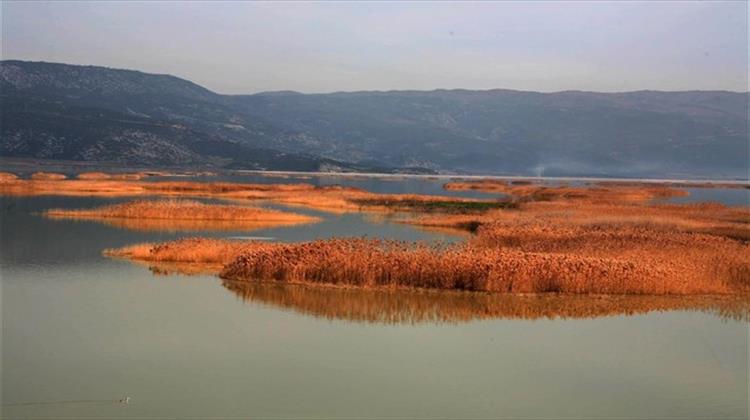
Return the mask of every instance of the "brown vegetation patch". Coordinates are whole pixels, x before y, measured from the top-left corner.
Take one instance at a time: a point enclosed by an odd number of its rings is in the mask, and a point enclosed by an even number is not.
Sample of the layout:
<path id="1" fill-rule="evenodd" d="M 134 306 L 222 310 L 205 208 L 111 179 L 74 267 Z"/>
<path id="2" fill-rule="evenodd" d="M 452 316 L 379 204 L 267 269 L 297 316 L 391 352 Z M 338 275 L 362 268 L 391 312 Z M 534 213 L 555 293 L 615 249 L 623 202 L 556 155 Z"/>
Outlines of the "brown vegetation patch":
<path id="1" fill-rule="evenodd" d="M 77 179 L 82 180 L 139 180 L 148 176 L 147 174 L 142 172 L 132 173 L 115 173 L 93 172 L 85 172 L 77 175 Z"/>
<path id="2" fill-rule="evenodd" d="M 139 200 L 130 202 L 105 206 L 92 209 L 52 209 L 45 212 L 45 216 L 58 219 L 70 219 L 93 220 L 124 228 L 141 230 L 229 230 L 250 229 L 317 222 L 318 218 L 294 213 L 255 207 L 209 204 L 188 200 Z"/>
<path id="3" fill-rule="evenodd" d="M 252 184 L 219 182 L 215 183 L 180 181 L 166 181 L 150 182 L 122 179 L 95 179 L 99 176 L 95 173 L 90 179 L 62 180 L 26 180 L 18 179 L 0 183 L 0 194 L 19 196 L 54 195 L 61 196 L 98 196 L 109 197 L 142 196 L 192 197 L 232 200 L 266 200 L 290 206 L 301 206 L 336 213 L 365 211 L 374 212 L 423 211 L 438 212 L 458 212 L 467 211 L 480 212 L 493 208 L 512 206 L 514 204 L 495 200 L 475 200 L 455 197 L 402 194 L 375 194 L 356 188 L 333 185 L 329 186 L 317 186 L 302 183 L 292 184 Z"/>
<path id="4" fill-rule="evenodd" d="M 708 188 L 737 189 L 750 189 L 750 184 L 747 182 L 723 182 L 719 181 L 715 182 L 693 182 L 671 181 L 665 181 L 663 182 L 648 182 L 647 185 L 655 187 L 674 188 Z M 639 187 L 645 184 L 643 182 L 635 181 L 600 181 L 595 183 L 595 185 L 607 187 Z"/>
<path id="5" fill-rule="evenodd" d="M 31 175 L 31 179 L 34 180 L 51 181 L 64 180 L 67 178 L 64 174 L 48 172 L 36 172 Z"/>
<path id="6" fill-rule="evenodd" d="M 187 238 L 159 244 L 149 243 L 136 244 L 116 249 L 108 249 L 103 252 L 106 256 L 125 258 L 138 261 L 158 263 L 173 263 L 206 264 L 215 266 L 219 268 L 235 259 L 238 255 L 244 251 L 261 248 L 271 245 L 263 242 L 232 240 L 228 240 L 205 238 Z"/>
<path id="7" fill-rule="evenodd" d="M 366 287 L 410 287 L 515 293 L 646 294 L 723 294 L 739 292 L 750 284 L 750 279 L 734 277 L 732 273 L 710 267 L 707 271 L 691 273 L 698 265 L 690 265 L 688 270 L 683 270 L 679 264 L 658 264 L 653 260 L 640 261 L 633 259 L 550 252 L 530 252 L 504 248 L 465 246 L 443 248 L 424 245 L 350 239 L 337 239 L 300 244 L 279 244 L 245 252 L 221 271 L 221 278 L 237 280 L 269 280 L 296 283 L 320 283 Z M 744 267 L 741 262 L 731 267 Z"/>
<path id="8" fill-rule="evenodd" d="M 399 221 L 429 228 L 452 228 L 476 233 L 465 244 L 447 247 L 354 239 L 336 239 L 299 244 L 262 244 L 232 243 L 224 254 L 238 258 L 217 263 L 225 264 L 221 277 L 237 280 L 267 280 L 307 284 L 317 283 L 372 288 L 411 287 L 516 293 L 635 294 L 741 294 L 750 289 L 750 233 L 750 209 L 712 204 L 651 204 L 652 197 L 673 194 L 673 190 L 650 186 L 602 188 L 493 184 L 516 190 L 530 191 L 530 198 L 511 201 L 475 200 L 436 196 L 374 194 L 354 188 L 320 187 L 304 184 L 264 185 L 221 183 L 170 183 L 151 183 L 143 188 L 163 194 L 195 194 L 237 199 L 266 199 L 289 204 L 348 211 L 352 209 L 371 211 L 407 211 L 412 215 Z M 154 261 L 170 261 L 160 250 L 148 255 Z M 187 254 L 200 255 L 201 243 L 193 242 Z M 171 252 L 185 247 L 180 242 L 169 245 Z M 174 262 L 195 262 L 188 258 Z M 208 243 L 209 251 L 217 244 Z"/>
<path id="9" fill-rule="evenodd" d="M 452 197 L 409 195 L 375 195 L 365 198 L 354 198 L 349 201 L 368 209 L 377 208 L 392 210 L 425 213 L 480 213 L 495 209 L 502 209 L 517 208 L 517 203 L 507 200 L 475 200 Z"/>
<path id="10" fill-rule="evenodd" d="M 622 256 L 614 254 L 571 251 L 576 245 L 542 250 L 530 250 L 521 245 L 507 246 L 493 237 L 456 246 L 431 245 L 360 239 L 331 239 L 305 243 L 289 244 L 191 239 L 152 246 L 146 245 L 107 252 L 112 255 L 155 262 L 177 262 L 225 264 L 220 274 L 221 278 L 238 281 L 270 281 L 305 284 L 319 284 L 368 288 L 403 288 L 443 289 L 511 293 L 642 294 L 656 295 L 737 294 L 746 293 L 750 282 L 747 260 L 747 246 L 727 243 L 722 246 L 710 244 L 688 253 L 662 253 L 657 257 L 645 258 L 642 252 L 630 252 Z M 683 248 L 672 246 L 671 250 L 690 251 Z"/>
<path id="11" fill-rule="evenodd" d="M 609 187 L 597 186 L 550 186 L 542 184 L 522 183 L 515 182 L 510 184 L 501 180 L 479 180 L 477 181 L 449 182 L 444 185 L 445 190 L 477 190 L 487 192 L 496 192 L 510 195 L 521 201 L 548 201 L 569 200 L 599 202 L 610 202 L 614 201 L 629 202 L 647 201 L 653 199 L 689 195 L 686 191 L 665 186 L 642 184 L 632 186 L 614 185 Z"/>
<path id="12" fill-rule="evenodd" d="M 15 174 L 7 172 L 0 172 L 0 182 L 10 181 L 14 181 L 19 179 L 19 177 Z"/>

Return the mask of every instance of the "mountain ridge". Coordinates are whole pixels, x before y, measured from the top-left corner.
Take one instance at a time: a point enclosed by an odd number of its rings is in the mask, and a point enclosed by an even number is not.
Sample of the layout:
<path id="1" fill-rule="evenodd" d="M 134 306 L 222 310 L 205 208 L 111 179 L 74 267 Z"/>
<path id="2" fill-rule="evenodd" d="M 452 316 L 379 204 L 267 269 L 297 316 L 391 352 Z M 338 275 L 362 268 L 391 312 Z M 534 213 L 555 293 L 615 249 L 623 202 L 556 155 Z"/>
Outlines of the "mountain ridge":
<path id="1" fill-rule="evenodd" d="M 180 77 L 94 66 L 8 60 L 0 61 L 0 93 L 3 102 L 1 156 L 86 160 L 118 160 L 149 164 L 189 164 L 251 169 L 437 172 L 574 176 L 747 177 L 747 93 L 726 91 L 683 91 L 671 92 L 648 90 L 614 93 L 570 90 L 551 93 L 501 89 L 478 90 L 458 89 L 366 91 L 309 94 L 290 91 L 262 92 L 243 95 L 222 95 Z"/>

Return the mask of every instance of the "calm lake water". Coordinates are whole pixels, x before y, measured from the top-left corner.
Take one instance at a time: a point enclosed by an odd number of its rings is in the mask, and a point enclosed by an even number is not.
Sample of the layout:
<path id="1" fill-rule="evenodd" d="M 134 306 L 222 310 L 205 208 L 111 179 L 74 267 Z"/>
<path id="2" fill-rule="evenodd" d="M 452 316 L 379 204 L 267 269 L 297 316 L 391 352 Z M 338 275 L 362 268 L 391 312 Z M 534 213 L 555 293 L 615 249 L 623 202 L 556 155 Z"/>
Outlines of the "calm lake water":
<path id="1" fill-rule="evenodd" d="M 135 243 L 199 235 L 223 237 L 258 236 L 280 241 L 298 241 L 333 236 L 371 236 L 413 240 L 459 241 L 455 236 L 374 220 L 358 214 L 337 216 L 321 213 L 326 219 L 320 224 L 243 232 L 137 232 L 89 222 L 47 220 L 35 214 L 50 207 L 90 207 L 124 200 L 48 197 L 20 198 L 3 197 L 2 204 L 0 263 L 2 302 L 2 418 L 177 418 L 391 418 L 748 418 L 748 323 L 706 312 L 681 310 L 592 318 L 480 317 L 448 320 L 416 318 L 414 314 L 431 308 L 439 297 L 413 298 L 409 311 L 387 321 L 367 317 L 387 310 L 393 299 L 363 293 L 341 303 L 337 290 L 263 287 L 241 294 L 214 276 L 154 275 L 147 267 L 102 257 L 102 249 Z M 365 181 L 364 188 L 386 192 L 444 193 L 438 181 Z M 114 401 L 129 396 L 129 405 Z"/>

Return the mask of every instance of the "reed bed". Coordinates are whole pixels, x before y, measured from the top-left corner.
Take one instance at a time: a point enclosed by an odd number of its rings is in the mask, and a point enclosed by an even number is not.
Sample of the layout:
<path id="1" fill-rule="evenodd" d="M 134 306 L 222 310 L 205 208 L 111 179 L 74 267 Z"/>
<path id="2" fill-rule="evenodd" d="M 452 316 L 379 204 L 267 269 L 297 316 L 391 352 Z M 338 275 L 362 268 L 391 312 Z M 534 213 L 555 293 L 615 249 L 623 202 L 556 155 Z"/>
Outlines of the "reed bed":
<path id="1" fill-rule="evenodd" d="M 0 182 L 15 181 L 19 179 L 19 177 L 15 174 L 8 172 L 0 172 Z"/>
<path id="2" fill-rule="evenodd" d="M 115 173 L 93 172 L 84 172 L 77 175 L 77 179 L 82 180 L 139 180 L 149 176 L 144 172 L 128 173 Z"/>
<path id="3" fill-rule="evenodd" d="M 317 222 L 319 218 L 295 213 L 256 207 L 210 204 L 189 200 L 139 200 L 89 209 L 50 209 L 43 214 L 47 217 L 58 219 L 76 219 L 100 221 L 119 227 L 141 230 L 211 230 L 256 229 L 266 227 Z"/>
<path id="4" fill-rule="evenodd" d="M 321 283 L 369 288 L 374 287 L 408 287 L 513 293 L 635 294 L 728 294 L 743 292 L 750 283 L 743 262 L 733 265 L 737 272 L 716 271 L 714 264 L 705 272 L 693 273 L 682 269 L 679 263 L 659 264 L 662 260 L 645 260 L 587 256 L 552 252 L 528 252 L 511 249 L 464 245 L 444 248 L 418 244 L 357 239 L 334 239 L 300 244 L 278 244 L 244 252 L 219 273 L 222 278 L 234 280 L 261 280 L 297 283 Z M 711 256 L 723 255 L 723 250 Z"/>
<path id="5" fill-rule="evenodd" d="M 96 174 L 86 179 L 64 180 L 34 179 L 30 180 L 17 179 L 0 182 L 0 194 L 18 196 L 36 196 L 40 195 L 121 197 L 142 196 L 213 198 L 232 200 L 265 200 L 291 206 L 306 207 L 333 213 L 358 212 L 397 212 L 402 211 L 425 212 L 460 212 L 464 211 L 481 212 L 494 208 L 504 208 L 510 204 L 496 200 L 473 200 L 455 197 L 406 194 L 375 194 L 357 188 L 337 186 L 317 186 L 302 183 L 294 184 L 254 184 L 215 182 L 163 181 L 146 182 L 136 180 L 108 178 L 100 180 Z"/>
<path id="6" fill-rule="evenodd" d="M 107 251 L 109 255 L 154 262 L 224 264 L 219 277 L 237 281 L 268 281 L 288 283 L 315 284 L 368 288 L 413 288 L 515 293 L 630 294 L 666 295 L 741 294 L 747 291 L 750 282 L 747 258 L 727 256 L 727 249 L 706 247 L 695 253 L 670 253 L 671 258 L 643 258 L 644 253 L 635 253 L 620 257 L 591 256 L 578 252 L 533 252 L 514 247 L 469 243 L 456 246 L 433 245 L 360 239 L 321 240 L 307 243 L 288 244 L 192 239 L 156 245 L 150 244 Z M 704 255 L 701 263 L 690 263 L 697 255 Z M 676 251 L 687 251 L 681 248 L 671 248 Z"/>
<path id="7" fill-rule="evenodd" d="M 46 172 L 37 172 L 32 174 L 30 178 L 33 180 L 52 181 L 64 180 L 68 177 L 66 175 L 58 173 Z"/>
<path id="8" fill-rule="evenodd" d="M 249 220 L 218 220 L 162 219 L 105 218 L 92 218 L 87 220 L 120 229 L 133 231 L 150 232 L 169 232 L 173 233 L 184 232 L 203 232 L 236 231 L 249 232 L 257 230 L 289 226 L 304 222 L 257 221 Z M 54 219 L 63 219 L 65 218 L 52 218 Z"/>
<path id="9" fill-rule="evenodd" d="M 732 189 L 750 189 L 750 185 L 746 182 L 723 182 L 719 181 L 711 182 L 692 182 L 670 181 L 663 182 L 648 182 L 648 186 L 672 188 L 705 188 L 709 189 L 713 188 Z M 595 185 L 609 187 L 639 187 L 643 185 L 643 182 L 635 181 L 599 181 L 593 184 Z"/>
<path id="10" fill-rule="evenodd" d="M 507 194 L 521 201 L 548 201 L 569 200 L 599 202 L 623 201 L 635 202 L 646 201 L 654 199 L 688 195 L 688 192 L 681 189 L 658 185 L 642 184 L 635 185 L 581 186 L 569 186 L 565 185 L 553 186 L 536 183 L 510 183 L 500 180 L 480 180 L 476 181 L 451 182 L 443 185 L 445 190 L 474 190 Z"/>
<path id="11" fill-rule="evenodd" d="M 750 209 L 746 207 L 732 207 L 714 203 L 684 204 L 653 204 L 610 202 L 606 203 L 591 203 L 557 201 L 553 202 L 533 202 L 520 204 L 517 211 L 490 211 L 483 214 L 419 214 L 399 219 L 400 222 L 427 227 L 439 227 L 477 231 L 481 225 L 493 224 L 511 229 L 528 225 L 544 224 L 548 230 L 555 226 L 565 227 L 569 226 L 581 228 L 620 229 L 630 228 L 639 229 L 648 229 L 658 232 L 676 231 L 707 234 L 745 241 L 750 240 Z"/>
<path id="12" fill-rule="evenodd" d="M 153 243 L 142 243 L 115 249 L 106 249 L 103 254 L 113 257 L 125 258 L 137 261 L 160 263 L 173 263 L 206 264 L 220 267 L 231 262 L 243 252 L 262 248 L 271 245 L 263 242 L 201 238 L 184 238 L 179 240 L 157 244 Z"/>
<path id="13" fill-rule="evenodd" d="M 262 184 L 112 181 L 39 181 L 59 185 L 76 182 L 127 187 L 128 192 L 172 196 L 200 196 L 246 200 L 270 200 L 286 204 L 346 211 L 407 211 L 412 215 L 400 221 L 430 228 L 456 228 L 475 233 L 463 245 L 449 246 L 355 239 L 335 239 L 297 244 L 275 244 L 193 239 L 118 251 L 108 253 L 153 262 L 214 264 L 221 267 L 221 277 L 232 280 L 334 285 L 346 287 L 448 289 L 508 293 L 533 293 L 694 295 L 701 294 L 744 294 L 750 286 L 750 209 L 712 204 L 653 204 L 650 199 L 681 193 L 662 186 L 570 187 L 566 186 L 548 187 L 533 184 L 473 183 L 448 188 L 501 188 L 518 194 L 513 200 L 474 200 L 452 197 L 374 194 L 354 188 L 313 186 L 308 184 Z M 253 212 L 245 207 L 213 207 L 187 202 L 190 208 L 156 209 L 155 220 L 259 220 L 269 214 L 240 216 L 236 211 Z M 120 220 L 147 218 L 153 202 L 139 202 L 78 213 L 79 217 L 107 217 Z M 224 215 L 198 216 L 203 212 L 214 212 Z"/>
<path id="14" fill-rule="evenodd" d="M 356 239 L 336 239 L 294 244 L 278 244 L 192 239 L 132 250 L 113 251 L 109 254 L 154 262 L 189 263 L 203 262 L 220 265 L 220 277 L 235 281 L 265 281 L 367 288 L 402 288 L 443 289 L 506 293 L 543 293 L 655 295 L 746 295 L 750 290 L 750 246 L 742 232 L 747 232 L 750 221 L 750 209 L 712 204 L 686 205 L 651 205 L 616 202 L 604 203 L 556 202 L 525 202 L 516 209 L 496 209 L 477 214 L 458 213 L 422 214 L 402 221 L 430 227 L 454 227 L 476 232 L 464 244 L 450 246 Z"/>

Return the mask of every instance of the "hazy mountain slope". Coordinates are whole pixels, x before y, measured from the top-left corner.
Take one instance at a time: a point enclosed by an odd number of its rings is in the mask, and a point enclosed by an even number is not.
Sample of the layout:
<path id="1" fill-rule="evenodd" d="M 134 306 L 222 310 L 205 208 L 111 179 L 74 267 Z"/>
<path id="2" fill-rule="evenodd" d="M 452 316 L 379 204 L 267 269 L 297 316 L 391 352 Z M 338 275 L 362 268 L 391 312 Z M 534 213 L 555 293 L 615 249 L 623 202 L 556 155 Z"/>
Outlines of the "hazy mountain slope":
<path id="1" fill-rule="evenodd" d="M 2 101 L 0 155 L 153 164 L 221 165 L 235 167 L 312 170 L 319 169 L 388 170 L 393 167 L 417 167 L 435 170 L 481 173 L 674 177 L 747 177 L 748 160 L 747 93 L 717 92 L 662 92 L 648 91 L 621 93 L 568 92 L 542 93 L 505 90 L 476 91 L 462 90 L 365 92 L 318 94 L 282 92 L 230 96 L 217 94 L 188 81 L 171 76 L 87 66 L 10 61 L 0 63 L 0 93 Z"/>
<path id="2" fill-rule="evenodd" d="M 147 165 L 215 165 L 227 167 L 289 170 L 358 169 L 362 167 L 306 154 L 278 150 L 267 147 L 280 132 L 264 122 L 236 114 L 224 97 L 187 81 L 171 76 L 87 66 L 11 61 L 4 61 L 0 66 L 0 92 L 2 100 L 0 118 L 0 156 L 116 162 Z"/>
<path id="3" fill-rule="evenodd" d="M 258 94 L 235 99 L 248 113 L 325 140 L 326 156 L 341 159 L 352 159 L 374 154 L 394 165 L 422 162 L 427 165 L 469 171 L 523 173 L 648 176 L 743 176 L 747 170 L 747 94 L 726 92 L 637 92 L 617 94 L 566 92 L 548 94 L 502 90 L 486 91 L 455 90 L 422 92 L 366 92 L 311 95 L 290 94 L 278 95 Z M 299 150 L 323 149 L 324 144 L 299 142 Z"/>

